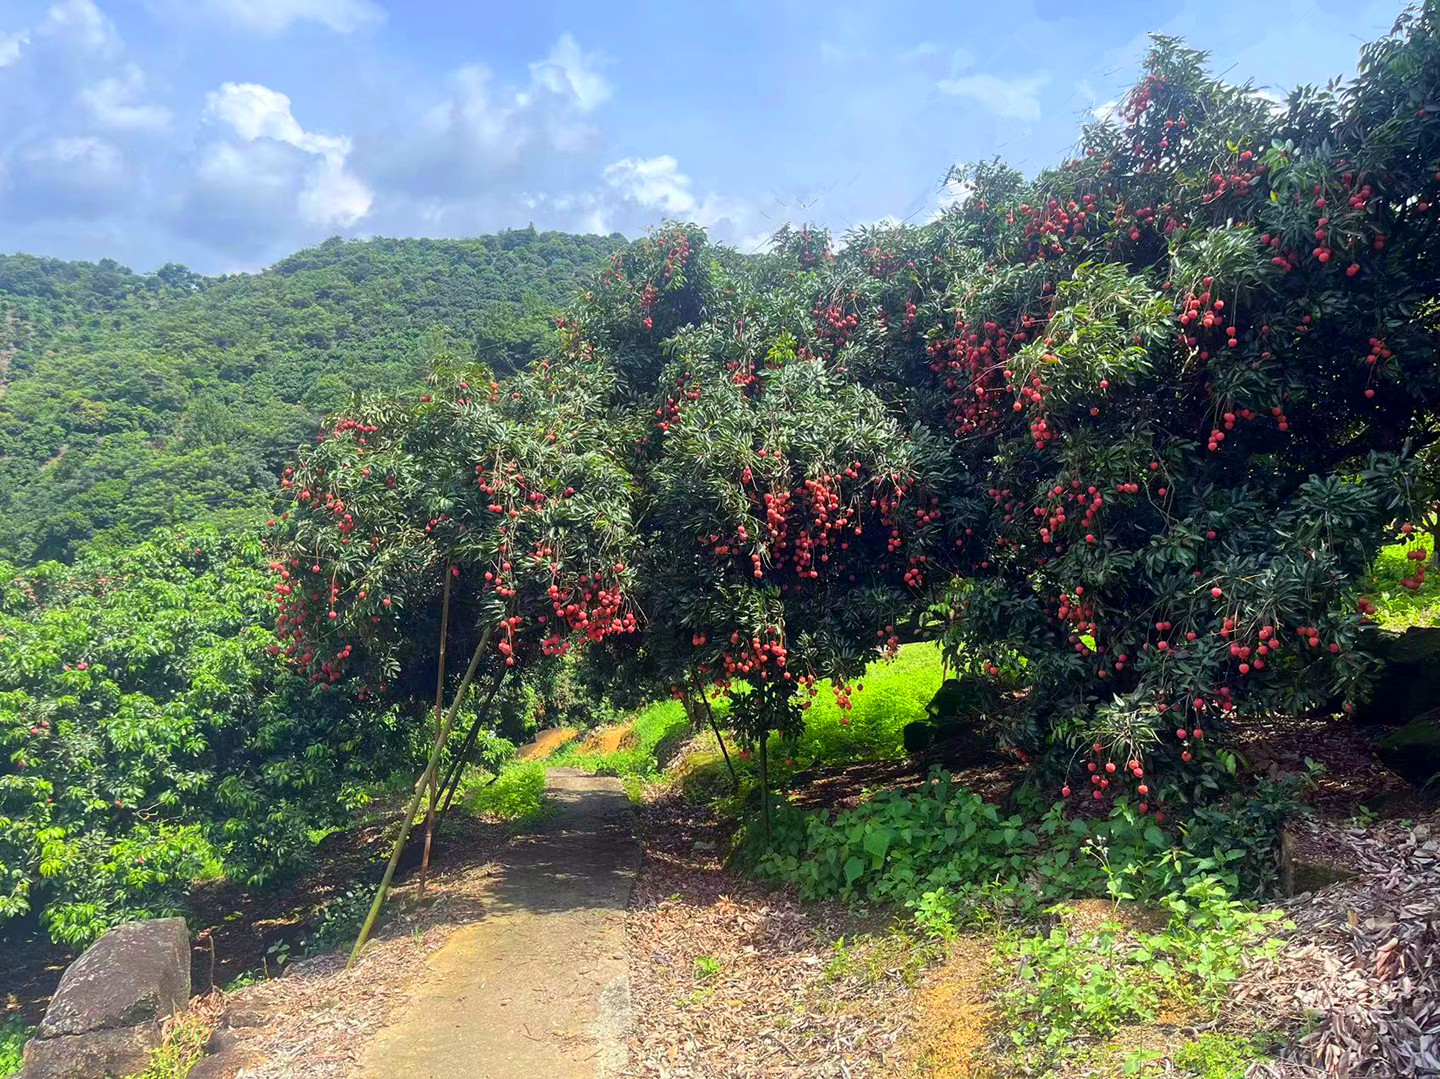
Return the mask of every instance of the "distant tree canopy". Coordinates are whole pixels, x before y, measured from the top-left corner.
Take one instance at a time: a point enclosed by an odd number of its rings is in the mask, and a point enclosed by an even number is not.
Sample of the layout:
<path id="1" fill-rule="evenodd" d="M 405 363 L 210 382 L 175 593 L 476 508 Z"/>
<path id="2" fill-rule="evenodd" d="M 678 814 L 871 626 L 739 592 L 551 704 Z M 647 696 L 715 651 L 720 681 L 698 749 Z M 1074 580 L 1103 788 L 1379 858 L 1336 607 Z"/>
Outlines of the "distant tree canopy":
<path id="1" fill-rule="evenodd" d="M 332 240 L 283 260 L 263 273 L 207 278 L 172 263 L 144 276 L 107 259 L 90 265 L 22 255 L 0 257 L 0 549 L 22 564 L 48 558 L 68 560 L 93 536 L 134 543 L 153 529 L 213 513 L 251 521 L 264 505 L 283 461 L 316 432 L 318 419 L 347 401 L 357 388 L 395 391 L 416 384 L 426 362 L 446 354 L 487 365 L 502 374 L 522 369 L 555 343 L 553 312 L 594 275 L 620 241 L 618 237 L 576 236 L 523 229 L 467 240 Z"/>

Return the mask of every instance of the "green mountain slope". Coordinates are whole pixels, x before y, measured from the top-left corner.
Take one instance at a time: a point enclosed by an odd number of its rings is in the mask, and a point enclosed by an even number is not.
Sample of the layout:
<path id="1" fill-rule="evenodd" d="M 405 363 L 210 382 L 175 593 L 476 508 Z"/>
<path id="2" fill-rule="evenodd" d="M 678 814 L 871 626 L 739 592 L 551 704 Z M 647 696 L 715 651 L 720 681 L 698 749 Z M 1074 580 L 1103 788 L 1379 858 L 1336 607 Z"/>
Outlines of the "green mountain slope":
<path id="1" fill-rule="evenodd" d="M 502 370 L 524 365 L 553 341 L 551 315 L 606 262 L 621 238 L 542 233 L 529 229 L 464 240 L 330 240 L 259 273 L 205 278 L 173 264 L 143 276 L 111 262 L 71 263 L 23 255 L 0 256 L 0 552 L 15 562 L 73 558 L 78 546 L 97 535 L 127 543 L 161 526 L 204 516 L 250 518 L 266 503 L 283 459 L 314 433 L 316 420 L 360 389 L 391 389 L 415 381 L 427 360 L 443 350 L 478 357 Z"/>

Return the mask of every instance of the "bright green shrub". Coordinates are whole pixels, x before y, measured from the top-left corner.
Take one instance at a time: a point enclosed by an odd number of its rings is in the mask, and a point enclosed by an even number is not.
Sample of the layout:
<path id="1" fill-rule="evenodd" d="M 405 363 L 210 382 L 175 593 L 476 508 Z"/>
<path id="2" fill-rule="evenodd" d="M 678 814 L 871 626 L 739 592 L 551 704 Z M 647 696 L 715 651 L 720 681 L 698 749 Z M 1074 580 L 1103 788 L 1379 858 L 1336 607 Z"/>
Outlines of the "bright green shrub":
<path id="1" fill-rule="evenodd" d="M 545 785 L 546 766 L 543 761 L 514 762 L 502 768 L 493 782 L 473 778 L 462 784 L 455 803 L 462 809 L 478 816 L 507 821 L 526 821 L 537 817 L 542 810 Z"/>
<path id="2" fill-rule="evenodd" d="M 1417 588 L 1406 588 L 1401 581 L 1413 578 L 1417 561 L 1411 556 L 1417 552 L 1434 555 L 1433 537 L 1423 537 L 1382 548 L 1372 568 L 1367 582 L 1366 595 L 1377 607 L 1376 621 L 1385 628 L 1402 629 L 1408 626 L 1429 626 L 1440 624 L 1440 576 L 1429 577 Z"/>
<path id="3" fill-rule="evenodd" d="M 944 903 L 963 916 L 980 909 L 1031 914 L 1047 903 L 1091 895 L 1153 903 L 1198 876 L 1222 878 L 1235 894 L 1257 894 L 1274 875 L 1278 822 L 1297 809 L 1298 781 L 1259 784 L 1230 807 L 1198 809 L 1176 836 L 1122 800 L 1104 819 L 1066 818 L 1061 802 L 1045 807 L 1027 797 L 1022 811 L 1008 814 L 954 783 L 948 774 L 937 769 L 916 792 L 887 792 L 839 814 L 801 812 L 783 805 L 777 811 L 769 848 L 758 847 L 757 873 L 793 884 L 803 898 L 858 898 L 933 910 Z"/>
<path id="4" fill-rule="evenodd" d="M 885 759 L 903 756 L 902 731 L 907 722 L 926 720 L 926 707 L 943 682 L 939 649 L 933 642 L 902 646 L 894 658 L 875 660 L 856 678 L 849 711 L 840 709 L 828 685 L 822 684 L 806 715 L 805 729 L 794 746 L 784 749 L 800 765 L 840 763 L 860 759 Z"/>
<path id="5" fill-rule="evenodd" d="M 0 1079 L 10 1079 L 11 1076 L 18 1075 L 23 1065 L 23 1048 L 32 1031 L 18 1019 L 10 1019 L 0 1025 Z"/>
<path id="6" fill-rule="evenodd" d="M 314 830 L 341 821 L 350 791 L 406 757 L 414 736 L 385 712 L 359 713 L 350 702 L 312 690 L 266 654 L 275 638 L 267 626 L 273 611 L 259 545 L 202 531 L 165 533 L 124 553 L 90 555 L 71 569 L 49 563 L 27 574 L 0 567 L 0 854 L 0 921 L 37 914 L 54 940 L 85 944 L 119 919 L 181 909 L 192 878 L 228 872 L 257 885 L 304 864 Z"/>

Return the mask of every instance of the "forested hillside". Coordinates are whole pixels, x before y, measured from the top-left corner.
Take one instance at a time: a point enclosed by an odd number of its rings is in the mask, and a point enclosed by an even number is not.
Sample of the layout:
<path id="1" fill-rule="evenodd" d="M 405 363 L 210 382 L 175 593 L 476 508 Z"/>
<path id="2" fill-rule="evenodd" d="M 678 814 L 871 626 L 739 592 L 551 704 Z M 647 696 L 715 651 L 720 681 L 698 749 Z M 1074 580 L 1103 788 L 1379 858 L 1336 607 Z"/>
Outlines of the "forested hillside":
<path id="1" fill-rule="evenodd" d="M 316 420 L 360 389 L 395 389 L 414 381 L 426 361 L 445 351 L 506 370 L 525 365 L 553 333 L 552 313 L 589 280 L 619 242 L 619 237 L 574 236 L 526 229 L 466 240 L 333 240 L 289 257 L 263 273 L 206 278 L 174 264 L 143 276 L 112 262 L 72 263 L 23 255 L 0 256 L 0 550 L 16 562 L 74 558 L 78 546 L 98 535 L 131 543 L 158 526 L 194 520 L 198 515 L 249 518 L 265 503 L 284 459 L 315 432 Z"/>

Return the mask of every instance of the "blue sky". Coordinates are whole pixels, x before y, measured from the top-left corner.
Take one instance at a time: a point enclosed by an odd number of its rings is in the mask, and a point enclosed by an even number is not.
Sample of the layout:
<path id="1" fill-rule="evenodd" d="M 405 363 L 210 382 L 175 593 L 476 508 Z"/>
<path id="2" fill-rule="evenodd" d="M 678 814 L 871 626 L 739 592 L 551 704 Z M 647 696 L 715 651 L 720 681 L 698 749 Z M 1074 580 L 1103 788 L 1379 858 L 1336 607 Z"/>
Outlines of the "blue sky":
<path id="1" fill-rule="evenodd" d="M 953 3 L 505 3 L 440 0 L 0 0 L 0 250 L 90 259 L 110 256 L 144 271 L 178 260 L 206 273 L 254 269 L 329 235 L 468 235 L 514 226 L 635 234 L 667 216 L 695 219 L 721 240 L 753 248 L 781 221 L 818 221 L 837 231 L 887 218 L 923 220 L 949 197 L 939 184 L 951 163 L 1001 155 L 1028 172 L 1062 157 L 1091 111 L 1108 105 L 1135 79 L 1150 30 L 1175 34 L 1212 53 L 1215 69 L 1278 91 L 1351 73 L 1361 43 L 1386 32 L 1402 7 L 1398 0 L 1023 0 Z"/>

